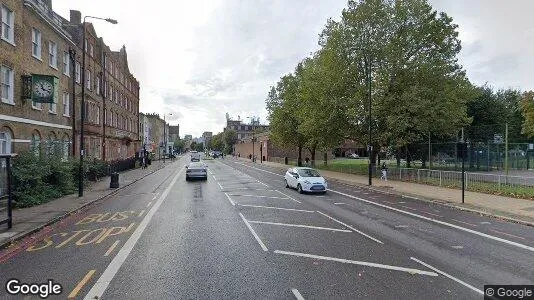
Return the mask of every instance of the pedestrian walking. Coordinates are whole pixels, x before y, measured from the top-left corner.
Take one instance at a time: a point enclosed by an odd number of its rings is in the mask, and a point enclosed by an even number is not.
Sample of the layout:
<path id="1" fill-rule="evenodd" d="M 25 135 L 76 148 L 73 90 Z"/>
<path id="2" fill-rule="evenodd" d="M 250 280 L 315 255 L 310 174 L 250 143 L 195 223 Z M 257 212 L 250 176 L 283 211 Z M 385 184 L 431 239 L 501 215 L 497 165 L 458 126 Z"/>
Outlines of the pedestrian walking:
<path id="1" fill-rule="evenodd" d="M 382 173 L 381 180 L 387 181 L 387 173 L 388 169 L 385 162 L 382 164 L 381 171 Z"/>

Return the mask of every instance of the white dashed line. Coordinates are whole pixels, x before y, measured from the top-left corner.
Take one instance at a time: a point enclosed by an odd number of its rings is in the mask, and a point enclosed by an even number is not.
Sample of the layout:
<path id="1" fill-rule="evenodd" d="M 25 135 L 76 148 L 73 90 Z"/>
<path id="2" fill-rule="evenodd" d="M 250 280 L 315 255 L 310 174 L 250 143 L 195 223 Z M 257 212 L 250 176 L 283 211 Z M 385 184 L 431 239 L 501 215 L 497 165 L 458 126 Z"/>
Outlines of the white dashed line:
<path id="1" fill-rule="evenodd" d="M 263 250 L 264 251 L 268 251 L 268 249 L 265 245 L 261 240 L 249 223 L 245 218 L 242 213 L 239 213 L 240 217 L 241 217 L 245 224 L 252 234 Z"/>
<path id="2" fill-rule="evenodd" d="M 438 276 L 437 273 L 421 270 L 410 268 L 401 267 L 368 262 L 350 260 L 338 258 L 322 256 L 310 254 L 294 252 L 275 250 L 274 253 L 279 254 L 289 255 L 310 258 L 324 260 L 333 261 L 343 263 L 366 266 L 371 267 L 392 270 L 400 271 L 405 272 L 412 274 L 416 274 L 432 276 Z"/>
<path id="3" fill-rule="evenodd" d="M 268 206 L 252 205 L 238 204 L 238 206 L 248 207 L 261 208 L 273 209 L 282 210 L 293 211 L 302 212 L 315 213 L 315 211 L 305 210 L 299 209 L 285 208 Z"/>
<path id="4" fill-rule="evenodd" d="M 297 224 L 281 223 L 276 222 L 258 221 L 247 221 L 250 223 L 261 224 L 272 225 L 283 226 L 292 227 L 305 228 L 323 230 L 327 230 L 337 232 L 344 232 L 348 233 L 352 232 L 350 230 L 333 228 L 322 227 L 306 225 Z"/>
<path id="5" fill-rule="evenodd" d="M 224 193 L 231 204 L 233 206 L 235 206 L 235 204 L 227 193 Z"/>
<path id="6" fill-rule="evenodd" d="M 316 211 L 320 214 L 342 225 L 372 240 L 378 243 L 383 244 L 383 242 L 364 233 L 356 229 L 351 226 L 344 223 L 330 216 L 319 211 Z"/>
<path id="7" fill-rule="evenodd" d="M 297 289 L 292 289 L 292 291 L 294 295 L 297 300 L 304 300 L 304 298 Z"/>
<path id="8" fill-rule="evenodd" d="M 465 286 L 482 295 L 484 295 L 484 292 L 456 278 L 425 263 L 413 257 L 411 257 L 411 259 L 425 266 L 442 275 L 459 283 Z"/>

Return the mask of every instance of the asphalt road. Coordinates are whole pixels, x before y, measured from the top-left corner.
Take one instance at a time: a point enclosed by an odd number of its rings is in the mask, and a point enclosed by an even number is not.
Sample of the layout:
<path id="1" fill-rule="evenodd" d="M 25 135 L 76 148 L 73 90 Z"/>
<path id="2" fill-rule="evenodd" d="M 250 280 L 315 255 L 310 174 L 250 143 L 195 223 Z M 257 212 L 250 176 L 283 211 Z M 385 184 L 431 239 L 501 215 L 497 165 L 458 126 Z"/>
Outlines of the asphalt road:
<path id="1" fill-rule="evenodd" d="M 374 192 L 330 182 L 327 195 L 301 195 L 284 187 L 281 170 L 230 159 L 205 161 L 209 167 L 208 181 L 185 182 L 186 157 L 122 190 L 115 196 L 104 200 L 36 235 L 33 241 L 0 252 L 0 282 L 6 282 L 12 277 L 28 283 L 43 282 L 50 278 L 63 286 L 63 294 L 51 298 L 120 299 L 355 299 L 360 298 L 383 299 L 482 299 L 483 284 L 534 284 L 534 229 L 527 227 L 419 201 Z M 22 298 L 8 296 L 4 285 L 0 292 L 0 299 Z"/>

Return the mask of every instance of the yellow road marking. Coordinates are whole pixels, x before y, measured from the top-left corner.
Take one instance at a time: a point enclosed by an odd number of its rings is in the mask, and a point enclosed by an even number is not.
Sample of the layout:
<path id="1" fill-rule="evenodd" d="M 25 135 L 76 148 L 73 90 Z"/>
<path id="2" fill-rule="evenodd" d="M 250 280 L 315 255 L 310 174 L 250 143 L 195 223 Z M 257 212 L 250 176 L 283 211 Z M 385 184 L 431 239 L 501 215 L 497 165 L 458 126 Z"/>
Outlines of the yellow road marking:
<path id="1" fill-rule="evenodd" d="M 114 249 L 115 249 L 118 244 L 119 244 L 120 240 L 118 240 L 114 242 L 106 252 L 104 255 L 105 256 L 109 256 Z"/>
<path id="2" fill-rule="evenodd" d="M 76 297 L 79 292 L 83 287 L 89 281 L 96 271 L 97 270 L 90 270 L 82 279 L 76 286 L 69 295 L 68 298 L 71 299 Z"/>

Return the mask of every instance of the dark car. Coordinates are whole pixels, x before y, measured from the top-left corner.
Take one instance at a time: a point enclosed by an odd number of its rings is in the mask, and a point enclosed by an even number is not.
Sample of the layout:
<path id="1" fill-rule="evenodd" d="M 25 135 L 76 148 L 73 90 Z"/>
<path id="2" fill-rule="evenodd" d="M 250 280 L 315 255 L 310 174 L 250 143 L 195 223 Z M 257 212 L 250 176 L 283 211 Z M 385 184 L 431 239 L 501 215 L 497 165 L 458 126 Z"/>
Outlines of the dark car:
<path id="1" fill-rule="evenodd" d="M 200 179 L 207 180 L 207 167 L 204 163 L 198 162 L 192 162 L 187 166 L 186 167 L 186 181 L 188 181 L 191 179 Z"/>

